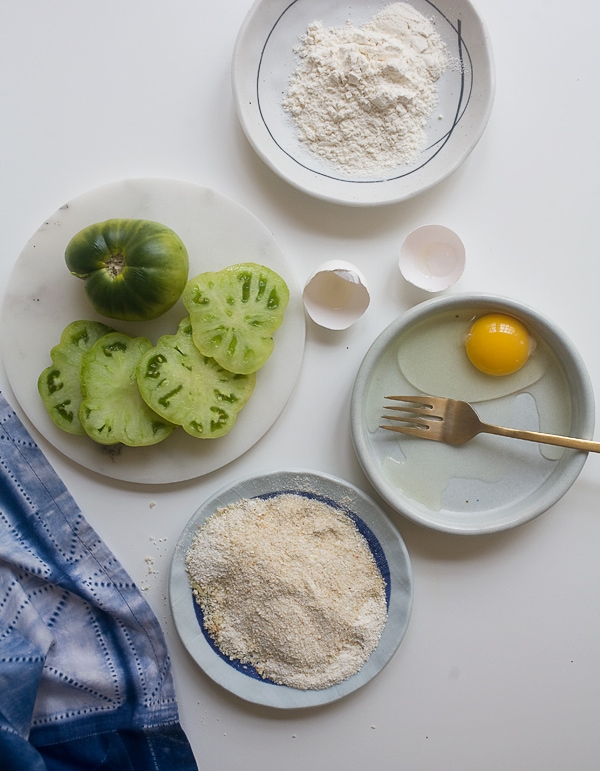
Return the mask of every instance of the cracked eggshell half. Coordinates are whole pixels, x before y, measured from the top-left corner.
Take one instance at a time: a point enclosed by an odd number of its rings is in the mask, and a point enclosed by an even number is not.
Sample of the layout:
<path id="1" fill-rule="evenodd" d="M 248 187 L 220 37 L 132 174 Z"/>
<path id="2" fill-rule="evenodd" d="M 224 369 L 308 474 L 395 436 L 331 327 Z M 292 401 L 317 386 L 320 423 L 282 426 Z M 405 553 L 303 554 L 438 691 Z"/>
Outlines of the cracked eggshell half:
<path id="1" fill-rule="evenodd" d="M 405 279 L 412 284 L 429 292 L 440 292 L 452 286 L 462 275 L 465 265 L 465 248 L 463 243 L 455 232 L 443 225 L 424 225 L 411 232 L 406 238 L 400 249 L 399 268 Z"/>
<path id="2" fill-rule="evenodd" d="M 362 316 L 369 306 L 370 296 L 364 276 L 353 264 L 344 261 L 334 260 L 323 263 L 311 274 L 306 282 L 303 293 L 303 299 L 306 311 L 312 320 L 320 326 L 334 330 L 342 330 L 348 328 Z"/>

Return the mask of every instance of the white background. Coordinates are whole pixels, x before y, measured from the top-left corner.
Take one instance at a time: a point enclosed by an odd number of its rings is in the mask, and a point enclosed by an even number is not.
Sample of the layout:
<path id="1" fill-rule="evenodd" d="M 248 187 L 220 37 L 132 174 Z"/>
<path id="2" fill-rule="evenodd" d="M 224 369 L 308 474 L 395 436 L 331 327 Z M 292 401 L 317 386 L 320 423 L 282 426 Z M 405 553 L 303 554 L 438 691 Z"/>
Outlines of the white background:
<path id="1" fill-rule="evenodd" d="M 212 188 L 249 208 L 272 232 L 293 264 L 299 283 L 324 259 L 343 258 L 355 263 L 368 278 L 373 302 L 362 320 L 346 332 L 327 332 L 308 322 L 304 368 L 285 412 L 263 440 L 243 457 L 205 478 L 174 486 L 145 487 L 113 482 L 85 471 L 56 453 L 24 420 L 88 518 L 146 594 L 163 627 L 171 651 L 182 720 L 202 771 L 400 768 L 412 771 L 595 770 L 600 767 L 600 457 L 591 455 L 574 487 L 549 512 L 518 530 L 481 538 L 458 538 L 424 530 L 386 509 L 405 541 L 413 563 L 416 599 L 407 637 L 382 675 L 352 696 L 324 708 L 288 714 L 250 706 L 211 683 L 186 654 L 173 627 L 167 600 L 168 569 L 177 538 L 198 505 L 218 488 L 248 474 L 278 468 L 308 468 L 340 476 L 372 494 L 351 446 L 348 404 L 355 374 L 367 349 L 389 322 L 427 296 L 403 283 L 396 268 L 399 245 L 410 230 L 429 221 L 450 226 L 462 236 L 467 249 L 467 271 L 451 292 L 482 291 L 519 299 L 552 318 L 574 342 L 600 392 L 599 143 L 598 91 L 600 4 L 589 1 L 567 6 L 558 0 L 480 0 L 477 4 L 493 40 L 497 77 L 496 101 L 487 131 L 465 165 L 437 188 L 409 202 L 375 209 L 353 209 L 323 203 L 287 186 L 255 156 L 237 122 L 230 84 L 230 60 L 236 36 L 250 1 L 207 2 L 203 0 L 3 0 L 0 9 L 0 283 L 5 286 L 12 266 L 29 237 L 62 203 L 95 186 L 127 177 L 158 176 L 187 180 Z M 4 374 L 0 369 L 0 389 L 21 415 Z"/>

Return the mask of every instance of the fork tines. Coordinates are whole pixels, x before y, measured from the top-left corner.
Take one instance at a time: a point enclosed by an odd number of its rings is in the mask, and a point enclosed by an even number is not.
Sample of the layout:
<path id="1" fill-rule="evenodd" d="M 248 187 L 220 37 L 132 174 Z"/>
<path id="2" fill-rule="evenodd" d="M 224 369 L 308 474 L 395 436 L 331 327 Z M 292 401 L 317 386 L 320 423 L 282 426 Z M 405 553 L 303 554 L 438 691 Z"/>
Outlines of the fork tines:
<path id="1" fill-rule="evenodd" d="M 400 414 L 386 415 L 382 415 L 382 419 L 386 420 L 393 421 L 393 425 L 383 424 L 379 427 L 387 430 L 414 436 L 423 436 L 423 432 L 430 428 L 429 421 L 436 418 L 431 414 L 432 405 L 427 403 L 425 397 L 413 396 L 387 396 L 383 398 L 399 402 L 406 402 L 406 404 L 390 405 L 385 405 L 384 409 L 395 411 Z"/>

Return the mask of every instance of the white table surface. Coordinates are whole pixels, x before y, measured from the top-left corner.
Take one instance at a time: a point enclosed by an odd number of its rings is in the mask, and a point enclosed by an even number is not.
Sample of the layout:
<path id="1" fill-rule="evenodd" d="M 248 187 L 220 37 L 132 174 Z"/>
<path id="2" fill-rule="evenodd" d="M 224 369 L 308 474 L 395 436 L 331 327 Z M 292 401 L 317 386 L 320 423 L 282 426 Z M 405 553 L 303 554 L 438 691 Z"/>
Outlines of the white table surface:
<path id="1" fill-rule="evenodd" d="M 328 332 L 308 322 L 304 367 L 286 410 L 264 439 L 244 456 L 206 477 L 173 486 L 145 487 L 113 482 L 81 469 L 51 448 L 23 418 L 90 521 L 144 591 L 164 630 L 171 652 L 182 721 L 202 771 L 380 768 L 414 771 L 597 770 L 600 766 L 600 457 L 591 455 L 574 487 L 551 510 L 523 528 L 482 538 L 448 536 L 423 529 L 388 510 L 411 555 L 415 584 L 414 608 L 406 639 L 385 671 L 360 691 L 327 707 L 288 714 L 248 705 L 210 682 L 186 653 L 173 626 L 167 598 L 168 570 L 177 538 L 200 503 L 223 485 L 249 474 L 277 468 L 307 468 L 344 478 L 376 497 L 358 464 L 351 444 L 348 401 L 356 371 L 370 344 L 391 321 L 427 296 L 403 282 L 397 271 L 397 251 L 407 232 L 432 221 L 455 228 L 467 245 L 467 271 L 450 292 L 481 291 L 509 296 L 533 306 L 560 325 L 579 349 L 600 394 L 598 225 L 600 181 L 598 84 L 600 5 L 589 0 L 569 7 L 554 0 L 477 0 L 493 41 L 498 88 L 491 120 L 478 146 L 462 167 L 440 186 L 411 201 L 371 210 L 325 204 L 291 188 L 267 169 L 249 146 L 236 119 L 230 82 L 231 52 L 250 0 L 210 3 L 205 0 L 4 0 L 0 8 L 0 282 L 3 287 L 19 252 L 43 220 L 73 196 L 105 183 L 128 177 L 157 176 L 187 180 L 216 190 L 246 206 L 270 229 L 290 259 L 300 284 L 321 261 L 340 257 L 356 264 L 366 276 L 372 292 L 372 306 L 357 324 L 345 332 Z M 0 388 L 22 417 L 2 368 Z"/>

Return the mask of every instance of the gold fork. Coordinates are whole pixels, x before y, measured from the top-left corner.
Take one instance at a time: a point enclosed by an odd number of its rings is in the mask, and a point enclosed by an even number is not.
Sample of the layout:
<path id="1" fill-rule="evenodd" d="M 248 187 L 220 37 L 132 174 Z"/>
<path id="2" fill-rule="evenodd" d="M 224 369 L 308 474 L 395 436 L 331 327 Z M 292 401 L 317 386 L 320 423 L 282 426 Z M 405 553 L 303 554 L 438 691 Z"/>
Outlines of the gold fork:
<path id="1" fill-rule="evenodd" d="M 383 408 L 398 412 L 394 415 L 382 415 L 383 419 L 400 423 L 403 425 L 381 425 L 380 428 L 408 435 L 455 445 L 464 444 L 481 432 L 592 452 L 600 452 L 600 442 L 517 429 L 497 426 L 482 422 L 473 407 L 467 402 L 448 398 L 425 396 L 387 396 L 386 399 L 407 403 L 403 405 L 387 405 Z"/>

